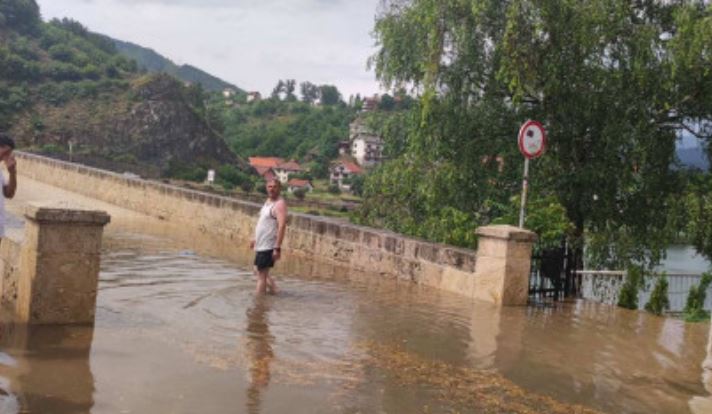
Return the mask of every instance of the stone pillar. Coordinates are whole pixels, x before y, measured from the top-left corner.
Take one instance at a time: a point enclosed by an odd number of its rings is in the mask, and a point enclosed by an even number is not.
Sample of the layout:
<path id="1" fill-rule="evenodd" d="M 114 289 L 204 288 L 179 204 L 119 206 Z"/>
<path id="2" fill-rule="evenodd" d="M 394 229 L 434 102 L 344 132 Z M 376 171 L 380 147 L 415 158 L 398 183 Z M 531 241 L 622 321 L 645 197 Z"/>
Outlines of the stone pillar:
<path id="1" fill-rule="evenodd" d="M 517 227 L 506 225 L 494 225 L 477 228 L 478 246 L 473 295 L 474 298 L 491 302 L 501 305 L 526 305 L 528 301 L 528 292 L 532 246 L 537 237 L 535 233 Z"/>
<path id="2" fill-rule="evenodd" d="M 34 206 L 28 206 L 25 215 L 26 219 L 25 232 L 20 261 L 20 271 L 17 296 L 16 313 L 19 322 L 33 324 L 92 324 L 94 320 L 100 260 L 100 253 L 103 228 L 111 219 L 106 212 L 75 209 Z"/>

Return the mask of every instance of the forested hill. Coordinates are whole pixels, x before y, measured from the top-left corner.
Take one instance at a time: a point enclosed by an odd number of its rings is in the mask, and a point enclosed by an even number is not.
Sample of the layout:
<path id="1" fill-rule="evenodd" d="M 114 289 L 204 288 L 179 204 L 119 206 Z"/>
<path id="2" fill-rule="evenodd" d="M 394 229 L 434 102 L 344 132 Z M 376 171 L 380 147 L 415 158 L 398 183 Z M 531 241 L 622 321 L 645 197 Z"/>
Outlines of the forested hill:
<path id="1" fill-rule="evenodd" d="M 166 176 L 182 169 L 198 166 L 244 165 L 206 121 L 201 90 L 195 87 L 186 87 L 175 78 L 165 75 L 141 76 L 136 63 L 118 53 L 113 42 L 103 36 L 94 34 L 77 22 L 67 19 L 42 22 L 36 1 L 31 0 L 0 0 L 0 130 L 10 130 L 22 148 L 67 157 L 71 142 L 75 158 L 94 165 L 151 176 Z"/>
<path id="2" fill-rule="evenodd" d="M 109 38 L 116 46 L 117 51 L 126 57 L 136 61 L 140 68 L 152 73 L 163 73 L 171 75 L 185 82 L 196 83 L 200 83 L 205 90 L 220 92 L 227 88 L 233 89 L 237 92 L 243 92 L 240 88 L 191 65 L 177 65 L 172 61 L 153 50 L 136 44 L 115 39 Z"/>

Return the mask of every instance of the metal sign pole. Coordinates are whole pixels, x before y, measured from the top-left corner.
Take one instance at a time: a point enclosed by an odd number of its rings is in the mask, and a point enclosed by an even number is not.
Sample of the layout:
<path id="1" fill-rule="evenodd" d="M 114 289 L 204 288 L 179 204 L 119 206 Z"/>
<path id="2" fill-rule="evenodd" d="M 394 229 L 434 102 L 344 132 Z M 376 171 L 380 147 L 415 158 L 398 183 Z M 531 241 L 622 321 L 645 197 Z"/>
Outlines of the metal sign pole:
<path id="1" fill-rule="evenodd" d="M 524 229 L 525 211 L 526 203 L 528 186 L 529 164 L 529 158 L 525 157 L 524 169 L 522 189 L 521 203 L 519 219 L 519 227 Z"/>

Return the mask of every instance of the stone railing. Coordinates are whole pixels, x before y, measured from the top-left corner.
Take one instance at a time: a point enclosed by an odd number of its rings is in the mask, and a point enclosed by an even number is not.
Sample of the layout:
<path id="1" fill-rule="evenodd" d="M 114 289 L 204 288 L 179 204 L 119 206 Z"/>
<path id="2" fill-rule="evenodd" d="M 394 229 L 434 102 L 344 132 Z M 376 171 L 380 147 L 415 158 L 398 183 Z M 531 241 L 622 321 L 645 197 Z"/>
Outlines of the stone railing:
<path id="1" fill-rule="evenodd" d="M 24 236 L 21 241 L 6 237 L 0 241 L 0 300 L 3 312 L 13 313 L 11 319 L 17 322 L 32 324 L 92 324 L 94 321 L 103 228 L 109 221 L 109 217 L 105 212 L 32 205 L 26 208 Z"/>
<path id="2" fill-rule="evenodd" d="M 355 225 L 334 219 L 303 214 L 290 214 L 290 223 L 285 242 L 285 252 L 291 255 L 350 268 L 376 275 L 395 277 L 465 295 L 505 304 L 526 304 L 526 286 L 529 267 L 532 233 L 508 226 L 495 226 L 478 230 L 480 255 L 473 250 L 427 242 L 384 230 Z M 161 183 L 129 177 L 119 174 L 27 153 L 18 153 L 22 175 L 53 186 L 103 201 L 164 220 L 191 226 L 202 232 L 229 240 L 233 243 L 244 243 L 252 237 L 260 204 L 204 193 Z M 505 273 L 525 277 L 523 282 L 504 276 Z M 520 272 L 518 267 L 526 267 L 526 272 Z"/>

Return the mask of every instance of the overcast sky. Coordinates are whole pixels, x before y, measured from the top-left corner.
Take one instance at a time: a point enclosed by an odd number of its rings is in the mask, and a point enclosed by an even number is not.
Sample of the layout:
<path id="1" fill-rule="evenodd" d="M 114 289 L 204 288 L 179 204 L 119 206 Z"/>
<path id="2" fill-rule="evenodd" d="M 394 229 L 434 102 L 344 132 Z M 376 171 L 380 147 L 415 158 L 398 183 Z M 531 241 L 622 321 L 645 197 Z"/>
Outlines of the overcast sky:
<path id="1" fill-rule="evenodd" d="M 371 34 L 378 0 L 38 0 L 44 19 L 70 17 L 79 21 L 93 31 L 151 48 L 179 64 L 189 63 L 244 89 L 269 93 L 279 79 L 295 79 L 299 82 L 308 80 L 314 83 L 337 85 L 346 99 L 351 94 L 374 94 L 379 88 L 373 73 L 366 70 L 366 60 L 375 51 Z"/>

